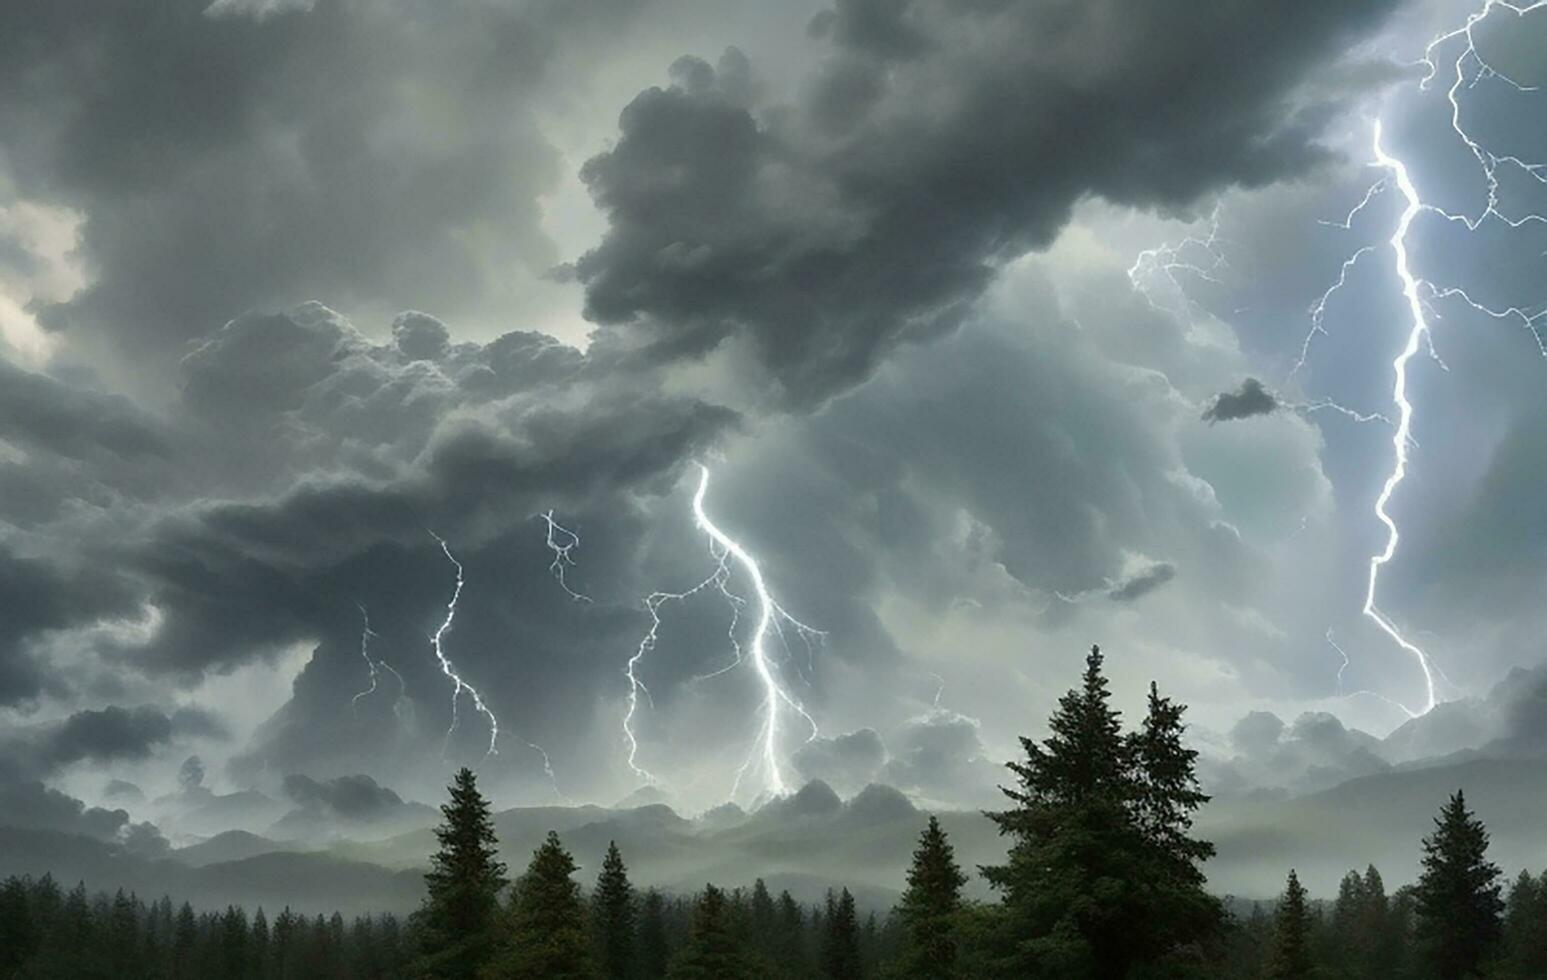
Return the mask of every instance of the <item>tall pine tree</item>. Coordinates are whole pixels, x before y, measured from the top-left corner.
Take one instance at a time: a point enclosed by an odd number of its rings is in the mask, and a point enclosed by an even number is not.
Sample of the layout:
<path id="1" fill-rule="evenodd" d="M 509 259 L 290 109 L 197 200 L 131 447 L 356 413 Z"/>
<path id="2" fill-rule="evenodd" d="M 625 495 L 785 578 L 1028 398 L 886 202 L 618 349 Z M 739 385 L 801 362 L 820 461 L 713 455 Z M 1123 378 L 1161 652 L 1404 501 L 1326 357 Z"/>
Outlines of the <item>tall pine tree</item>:
<path id="1" fill-rule="evenodd" d="M 827 907 L 824 923 L 825 928 L 822 950 L 822 962 L 825 976 L 832 980 L 858 980 L 863 972 L 857 911 L 852 894 L 845 886 L 836 900 L 831 890 L 827 895 Z"/>
<path id="2" fill-rule="evenodd" d="M 1467 809 L 1462 791 L 1456 791 L 1435 819 L 1436 830 L 1423 840 L 1423 868 L 1415 893 L 1420 924 L 1419 939 L 1431 969 L 1448 980 L 1475 976 L 1500 941 L 1503 904 L 1500 868 L 1486 859 L 1489 836 L 1483 824 Z"/>
<path id="3" fill-rule="evenodd" d="M 907 875 L 907 887 L 898 906 L 898 912 L 907 930 L 907 942 L 904 955 L 905 969 L 910 977 L 941 978 L 953 975 L 957 957 L 957 946 L 954 919 L 961 906 L 961 888 L 968 881 L 955 861 L 953 849 L 935 816 L 931 815 L 913 856 L 913 863 Z"/>
<path id="4" fill-rule="evenodd" d="M 989 815 L 1012 840 L 1006 865 L 982 868 L 987 880 L 1004 894 L 1002 968 L 1019 975 L 1123 977 L 1135 966 L 1156 962 L 1210 936 L 1223 920 L 1219 903 L 1205 892 L 1199 863 L 1213 853 L 1211 844 L 1190 837 L 1191 813 L 1207 798 L 1198 790 L 1194 770 L 1195 754 L 1182 743 L 1181 708 L 1151 689 L 1149 713 L 1139 734 L 1123 736 L 1118 712 L 1112 708 L 1100 650 L 1092 646 L 1080 687 L 1065 694 L 1049 721 L 1050 736 L 1041 744 L 1022 738 L 1026 759 L 1008 764 L 1017 784 L 1002 789 L 1014 806 Z"/>
<path id="5" fill-rule="evenodd" d="M 425 876 L 428 893 L 417 916 L 420 928 L 422 954 L 416 968 L 422 976 L 457 978 L 474 976 L 493 951 L 500 890 L 506 885 L 505 865 L 497 859 L 497 844 L 489 804 L 477 790 L 475 773 L 465 767 L 457 772 L 449 789 L 450 801 L 442 805 L 443 823 L 434 830 L 440 847 L 431 859 L 431 869 Z"/>
<path id="6" fill-rule="evenodd" d="M 736 940 L 731 927 L 729 904 L 723 891 L 712 885 L 707 885 L 694 910 L 692 929 L 688 943 L 672 960 L 667 975 L 672 980 L 718 980 L 747 976 L 751 965 L 745 951 Z"/>
<path id="7" fill-rule="evenodd" d="M 578 883 L 572 877 L 578 868 L 556 833 L 551 830 L 513 891 L 509 941 L 498 961 L 497 977 L 572 980 L 595 977 L 597 973 L 590 952 L 586 927 L 586 912 Z"/>
<path id="8" fill-rule="evenodd" d="M 601 975 L 611 980 L 626 980 L 634 975 L 635 947 L 635 896 L 627 875 L 627 870 L 615 841 L 610 841 L 592 898 L 592 925 L 596 935 L 596 944 Z"/>
<path id="9" fill-rule="evenodd" d="M 1272 947 L 1265 973 L 1270 980 L 1299 980 L 1310 976 L 1313 967 L 1311 955 L 1311 917 L 1306 892 L 1292 868 L 1288 875 L 1285 892 L 1276 909 Z"/>
<path id="10" fill-rule="evenodd" d="M 666 933 L 665 902 L 659 891 L 651 887 L 645 894 L 640 909 L 638 936 L 638 974 L 641 980 L 659 980 L 666 975 L 670 952 Z"/>

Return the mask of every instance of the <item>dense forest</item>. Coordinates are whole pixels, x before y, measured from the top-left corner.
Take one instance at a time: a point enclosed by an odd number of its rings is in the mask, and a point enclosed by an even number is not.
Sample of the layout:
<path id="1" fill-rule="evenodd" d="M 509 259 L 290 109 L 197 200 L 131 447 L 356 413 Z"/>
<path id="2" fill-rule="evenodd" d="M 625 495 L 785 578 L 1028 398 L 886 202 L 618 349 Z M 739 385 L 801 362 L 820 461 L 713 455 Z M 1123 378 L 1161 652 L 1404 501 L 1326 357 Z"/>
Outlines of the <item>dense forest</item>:
<path id="1" fill-rule="evenodd" d="M 439 828 L 422 907 L 404 924 L 389 916 L 353 920 L 229 909 L 201 914 L 166 897 L 147 904 L 132 894 L 89 896 L 84 884 L 65 891 L 53 880 L 9 879 L 0 886 L 0 976 L 66 978 L 510 977 L 515 978 L 1016 978 L 1500 978 L 1547 978 L 1547 877 L 1521 872 L 1506 889 L 1502 871 L 1487 859 L 1488 836 L 1459 791 L 1440 807 L 1432 834 L 1424 839 L 1421 879 L 1388 894 L 1376 868 L 1348 872 L 1334 900 L 1311 900 L 1291 869 L 1282 896 L 1274 903 L 1227 902 L 1207 893 L 1202 867 L 1214 848 L 1191 834 L 1192 814 L 1207 800 L 1195 778 L 1196 753 L 1184 745 L 1183 708 L 1152 689 L 1139 729 L 1125 733 L 1110 699 L 1099 649 L 1092 648 L 1080 687 L 1061 698 L 1042 743 L 1022 738 L 1025 757 L 1009 764 L 1006 809 L 990 814 L 1009 843 L 1005 864 L 978 869 L 999 895 L 995 903 L 964 900 L 968 876 L 935 818 L 922 827 L 902 897 L 890 911 L 861 913 L 847 888 L 828 893 L 826 903 L 810 908 L 763 886 L 725 889 L 709 884 L 692 897 L 635 890 L 617 846 L 609 847 L 594 883 L 576 881 L 577 864 L 552 832 L 513 882 L 499 859 L 489 806 L 469 769 L 456 774 Z"/>

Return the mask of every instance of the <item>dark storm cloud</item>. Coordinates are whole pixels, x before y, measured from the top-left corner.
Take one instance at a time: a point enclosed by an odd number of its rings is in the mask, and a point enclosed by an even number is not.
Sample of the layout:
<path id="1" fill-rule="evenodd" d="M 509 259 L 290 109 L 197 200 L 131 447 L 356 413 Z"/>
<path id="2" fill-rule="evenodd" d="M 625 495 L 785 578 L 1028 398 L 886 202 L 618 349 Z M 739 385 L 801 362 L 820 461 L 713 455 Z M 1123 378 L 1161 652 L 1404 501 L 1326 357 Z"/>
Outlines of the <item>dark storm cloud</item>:
<path id="1" fill-rule="evenodd" d="M 792 757 L 792 763 L 804 781 L 820 780 L 832 786 L 840 793 L 851 794 L 873 781 L 886 760 L 886 749 L 880 735 L 872 729 L 867 728 L 833 737 L 819 737 L 805 744 Z"/>
<path id="2" fill-rule="evenodd" d="M 1222 185 L 1257 186 L 1303 172 L 1327 155 L 1314 141 L 1338 94 L 1299 85 L 1390 10 L 1390 0 L 1209 4 L 1180 16 L 1169 5 L 1119 0 L 964 5 L 927 0 L 890 4 L 844 0 L 812 26 L 830 45 L 829 57 L 796 106 L 749 106 L 746 59 L 733 49 L 714 67 L 687 57 L 673 66 L 671 86 L 644 91 L 621 113 L 618 143 L 586 164 L 581 173 L 611 224 L 605 239 L 576 263 L 591 319 L 603 324 L 640 323 L 659 357 L 704 353 L 730 337 L 746 336 L 790 403 L 823 399 L 868 372 L 891 346 L 954 327 L 1003 261 L 1049 244 L 1087 194 L 1141 207 L 1180 209 Z"/>
<path id="3" fill-rule="evenodd" d="M 120 457 L 152 456 L 166 457 L 170 446 L 162 427 L 124 396 L 102 394 L 41 374 L 23 370 L 0 357 L 0 438 L 18 447 L 79 459 L 105 454 Z"/>
<path id="4" fill-rule="evenodd" d="M 344 818 L 369 820 L 398 810 L 406 804 L 397 793 L 366 775 L 354 775 L 319 781 L 300 774 L 286 775 L 283 784 L 284 791 L 291 800 L 301 807 L 316 807 L 329 810 Z"/>
<path id="5" fill-rule="evenodd" d="M 76 712 L 45 736 L 43 755 L 57 766 L 87 759 L 98 761 L 145 758 L 158 746 L 169 741 L 176 735 L 214 735 L 223 732 L 222 726 L 208 714 L 194 709 L 181 709 L 169 715 L 154 707 L 145 706 L 129 709 L 115 706 L 102 709 Z"/>
<path id="6" fill-rule="evenodd" d="M 977 720 L 953 712 L 937 710 L 907 723 L 888 740 L 891 758 L 881 772 L 881 782 L 923 797 L 969 804 L 990 802 L 997 799 L 996 780 L 1002 778 L 1003 767 L 987 759 Z"/>
<path id="7" fill-rule="evenodd" d="M 46 690 L 61 694 L 69 689 L 69 674 L 47 670 L 39 660 L 38 646 L 51 631 L 63 630 L 114 616 L 130 616 L 138 611 L 133 588 L 110 571 L 81 561 L 63 561 L 17 555 L 0 541 L 0 609 L 5 610 L 5 628 L 0 634 L 0 705 L 11 705 L 34 698 Z"/>
<path id="8" fill-rule="evenodd" d="M 1212 423 L 1237 420 L 1274 414 L 1283 406 L 1275 395 L 1267 390 L 1259 380 L 1253 377 L 1247 377 L 1236 391 L 1219 393 L 1202 413 L 1202 420 Z"/>
<path id="9" fill-rule="evenodd" d="M 1107 593 L 1109 599 L 1119 602 L 1132 602 L 1154 591 L 1172 580 L 1176 577 L 1176 568 L 1173 564 L 1165 562 L 1156 562 L 1124 578 L 1112 586 Z"/>
<path id="10" fill-rule="evenodd" d="M 471 311 L 509 279 L 510 268 L 540 271 L 558 258 L 540 229 L 537 198 L 558 178 L 557 157 L 537 128 L 531 104 L 568 38 L 604 38 L 595 25 L 620 27 L 638 5 L 628 0 L 559 4 L 469 4 L 445 15 L 428 5 L 367 0 L 325 0 L 306 13 L 296 3 L 169 0 L 148 10 L 105 0 L 64 6 L 44 0 L 23 0 L 0 8 L 0 142 L 17 194 L 70 206 L 84 215 L 80 248 L 94 274 L 90 285 L 71 301 L 42 308 L 41 321 L 54 327 L 96 331 L 123 355 L 164 354 L 244 309 L 283 307 L 314 297 L 387 309 L 426 305 L 443 313 Z M 157 358 L 135 362 L 139 371 L 159 367 Z"/>

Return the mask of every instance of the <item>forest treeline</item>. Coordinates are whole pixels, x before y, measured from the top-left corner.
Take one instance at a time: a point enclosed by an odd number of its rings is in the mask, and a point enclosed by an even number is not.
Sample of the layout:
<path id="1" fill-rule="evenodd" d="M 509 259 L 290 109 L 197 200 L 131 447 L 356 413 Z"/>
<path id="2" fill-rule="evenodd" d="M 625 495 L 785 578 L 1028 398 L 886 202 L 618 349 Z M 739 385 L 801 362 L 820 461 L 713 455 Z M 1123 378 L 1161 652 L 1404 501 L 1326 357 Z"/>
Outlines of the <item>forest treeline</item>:
<path id="1" fill-rule="evenodd" d="M 1388 895 L 1376 868 L 1347 874 L 1334 901 L 1312 901 L 1291 869 L 1281 899 L 1230 910 L 1206 891 L 1202 867 L 1214 848 L 1192 835 L 1192 814 L 1207 800 L 1195 778 L 1196 753 L 1184 745 L 1183 707 L 1152 689 L 1139 729 L 1125 733 L 1110 700 L 1099 649 L 1092 648 L 1080 686 L 1061 698 L 1044 741 L 1022 740 L 1025 757 L 1011 763 L 1006 809 L 989 814 L 1010 844 L 1004 864 L 977 869 L 997 893 L 996 902 L 968 901 L 962 893 L 969 878 L 935 818 L 922 827 L 901 900 L 887 914 L 861 914 L 847 888 L 809 908 L 757 881 L 750 889 L 706 887 L 691 897 L 634 888 L 617 845 L 609 846 L 594 882 L 578 882 L 576 862 L 552 832 L 513 881 L 499 859 L 490 806 L 467 768 L 457 773 L 442 813 L 423 906 L 403 924 L 390 916 L 343 919 L 228 910 L 198 914 L 165 898 L 146 904 L 131 894 L 89 897 L 83 885 L 64 892 L 51 880 L 11 879 L 0 885 L 0 976 L 92 978 L 602 978 L 624 980 L 667 978 L 1134 978 L 1526 979 L 1547 977 L 1547 877 L 1521 873 L 1505 891 L 1502 871 L 1487 859 L 1488 834 L 1459 791 L 1444 805 L 1422 847 L 1421 879 Z"/>

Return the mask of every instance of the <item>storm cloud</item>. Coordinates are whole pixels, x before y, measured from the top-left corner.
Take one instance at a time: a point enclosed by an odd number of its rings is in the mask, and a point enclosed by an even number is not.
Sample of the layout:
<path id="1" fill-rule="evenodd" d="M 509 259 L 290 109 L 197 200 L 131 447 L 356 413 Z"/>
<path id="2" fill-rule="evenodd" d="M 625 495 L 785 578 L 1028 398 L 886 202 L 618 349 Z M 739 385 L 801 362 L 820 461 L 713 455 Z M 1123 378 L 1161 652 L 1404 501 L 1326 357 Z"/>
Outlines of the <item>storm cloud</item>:
<path id="1" fill-rule="evenodd" d="M 811 24 L 829 53 L 794 105 L 759 105 L 750 95 L 748 58 L 732 49 L 714 66 L 690 56 L 673 65 L 671 86 L 644 91 L 622 111 L 617 145 L 587 162 L 581 173 L 611 225 L 603 241 L 576 263 L 589 317 L 601 324 L 637 324 L 659 358 L 702 354 L 735 337 L 751 345 L 786 404 L 809 405 L 851 385 L 900 342 L 926 339 L 957 326 L 1003 263 L 1051 242 L 1085 195 L 1146 208 L 1184 210 L 1205 193 L 1228 186 L 1258 186 L 1305 172 L 1329 156 L 1316 140 L 1319 126 L 1338 105 L 1338 92 L 1300 86 L 1307 75 L 1390 10 L 1385 0 L 1286 4 L 1216 3 L 1181 19 L 1165 6 L 1121 1 L 965 5 L 930 0 L 893 4 L 843 0 Z"/>

